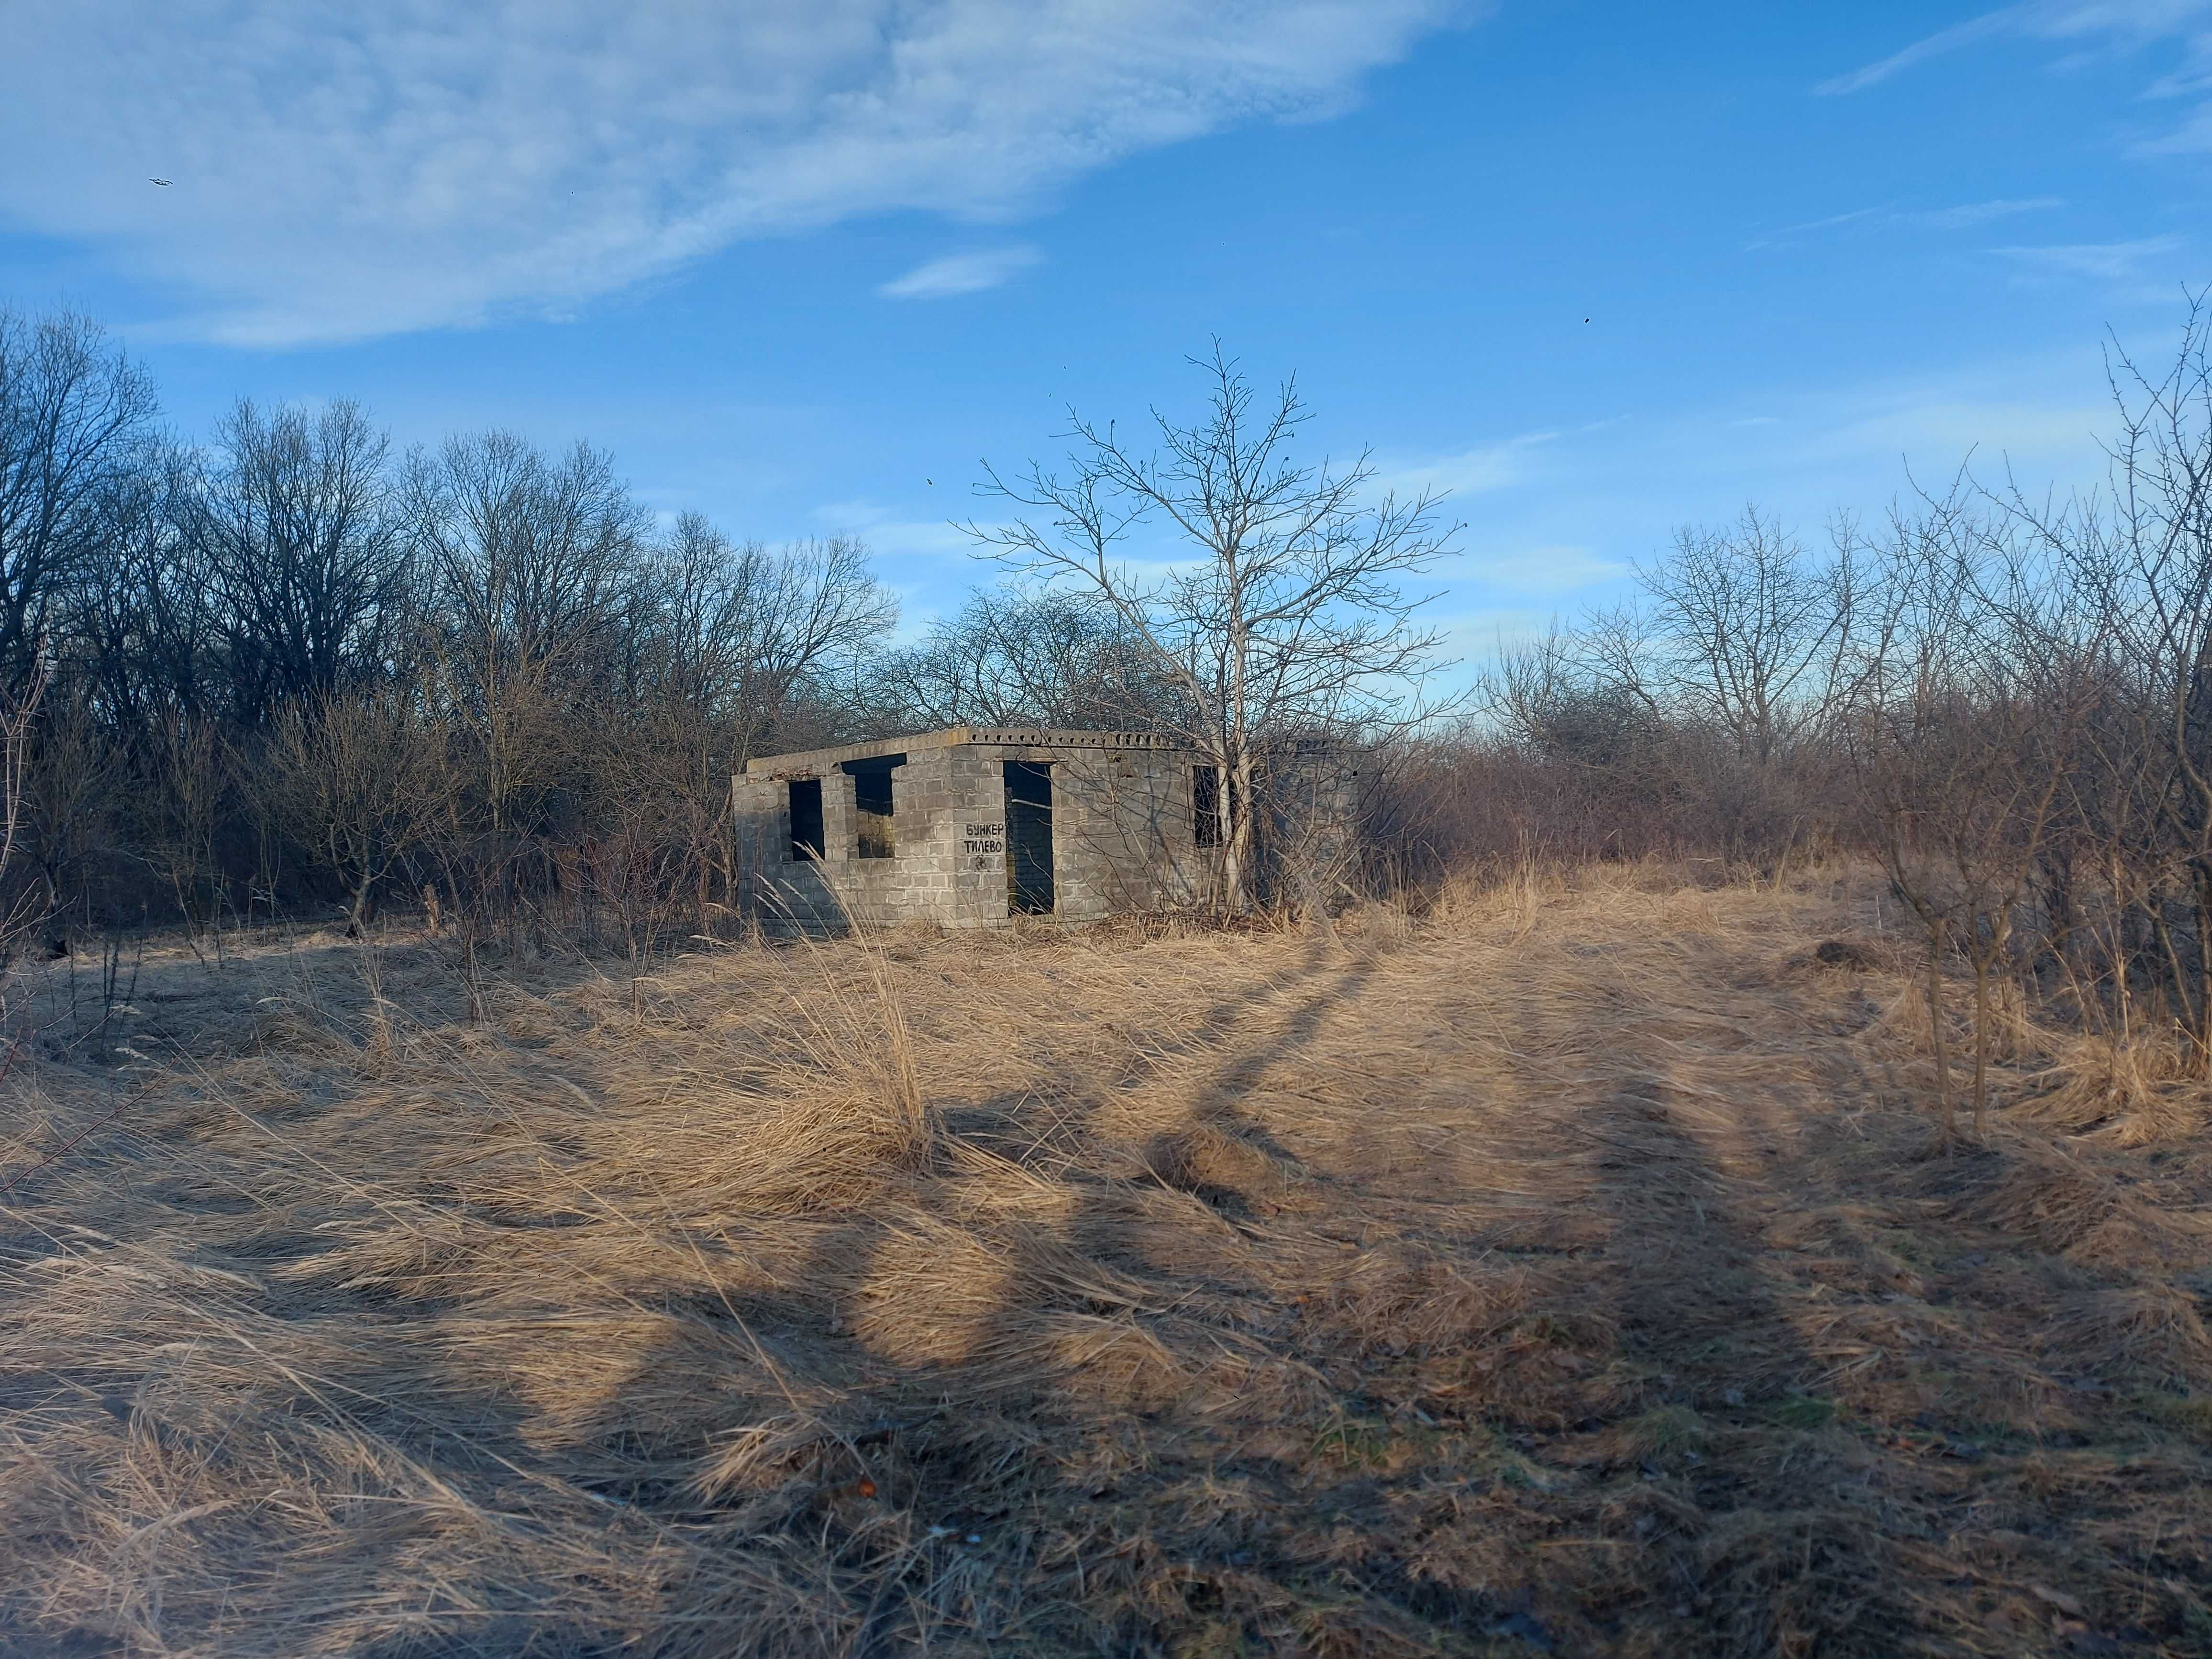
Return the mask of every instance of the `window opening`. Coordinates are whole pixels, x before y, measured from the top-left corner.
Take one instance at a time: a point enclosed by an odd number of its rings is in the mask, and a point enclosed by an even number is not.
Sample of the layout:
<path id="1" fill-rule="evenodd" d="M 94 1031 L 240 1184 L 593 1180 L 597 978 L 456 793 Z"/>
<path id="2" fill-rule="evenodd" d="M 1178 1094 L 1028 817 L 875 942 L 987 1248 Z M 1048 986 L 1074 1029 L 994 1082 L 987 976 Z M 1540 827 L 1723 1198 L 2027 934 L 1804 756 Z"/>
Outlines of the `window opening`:
<path id="1" fill-rule="evenodd" d="M 1048 763 L 1010 761 L 1003 763 L 1006 805 L 1006 861 L 1009 915 L 1050 915 L 1056 909 L 1053 850 L 1051 768 Z"/>
<path id="2" fill-rule="evenodd" d="M 842 763 L 842 769 L 854 778 L 857 855 L 862 859 L 889 858 L 896 856 L 895 817 L 892 770 L 906 763 L 905 754 Z"/>
<path id="3" fill-rule="evenodd" d="M 1216 848 L 1223 844 L 1222 789 L 1219 769 L 1211 764 L 1194 767 L 1193 783 L 1194 833 L 1196 846 L 1202 848 Z M 1231 781 L 1229 798 L 1232 811 L 1235 804 L 1234 781 Z"/>
<path id="4" fill-rule="evenodd" d="M 788 783 L 790 839 L 789 858 L 793 861 L 818 860 L 823 857 L 823 811 L 821 779 L 793 779 Z"/>

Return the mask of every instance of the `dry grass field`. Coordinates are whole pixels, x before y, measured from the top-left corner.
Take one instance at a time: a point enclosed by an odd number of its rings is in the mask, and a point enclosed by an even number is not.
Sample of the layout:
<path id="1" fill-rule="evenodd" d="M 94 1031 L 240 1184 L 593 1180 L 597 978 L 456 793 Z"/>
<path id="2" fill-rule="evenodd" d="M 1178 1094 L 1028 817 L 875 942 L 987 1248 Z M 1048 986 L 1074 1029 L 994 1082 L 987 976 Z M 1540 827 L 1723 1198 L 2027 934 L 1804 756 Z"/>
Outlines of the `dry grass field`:
<path id="1" fill-rule="evenodd" d="M 2020 1026 L 1986 1146 L 1935 1155 L 1926 1012 L 1878 926 L 1873 883 L 1834 872 L 1779 892 L 1645 870 L 1462 893 L 1418 923 L 1384 912 L 1299 934 L 892 935 L 876 943 L 700 949 L 646 975 L 559 954 L 501 964 L 476 1024 L 451 950 L 435 940 L 272 942 L 216 963 L 150 957 L 104 1027 L 71 1018 L 53 969 L 28 1012 L 59 1032 L 0 1084 L 0 1650 L 17 1655 L 1049 1655 L 2212 1654 L 2211 1147 L 2201 1086 L 2119 1077 Z"/>

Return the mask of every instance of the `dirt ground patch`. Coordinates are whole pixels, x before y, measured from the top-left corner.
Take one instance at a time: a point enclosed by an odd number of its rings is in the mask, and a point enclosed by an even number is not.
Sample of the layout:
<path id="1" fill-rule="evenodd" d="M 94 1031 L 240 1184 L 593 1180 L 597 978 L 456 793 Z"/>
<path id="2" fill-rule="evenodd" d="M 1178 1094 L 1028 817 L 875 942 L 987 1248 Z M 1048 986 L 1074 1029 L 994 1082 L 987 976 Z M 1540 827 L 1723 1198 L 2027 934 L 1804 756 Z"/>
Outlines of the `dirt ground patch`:
<path id="1" fill-rule="evenodd" d="M 2033 1067 L 2014 1066 L 1987 1145 L 1938 1157 L 1907 967 L 1850 878 L 1705 891 L 1629 872 L 1472 897 L 1417 926 L 1383 913 L 1295 936 L 1011 935 L 702 951 L 640 977 L 574 957 L 505 963 L 483 1024 L 440 943 L 271 945 L 219 964 L 155 963 L 90 1039 L 50 1048 L 9 1075 L 0 1206 L 0 1646 L 23 1655 L 1583 1654 L 2212 1654 L 2211 1144 L 2201 1103 L 2168 1100 L 2155 1135 L 2038 1115 Z"/>

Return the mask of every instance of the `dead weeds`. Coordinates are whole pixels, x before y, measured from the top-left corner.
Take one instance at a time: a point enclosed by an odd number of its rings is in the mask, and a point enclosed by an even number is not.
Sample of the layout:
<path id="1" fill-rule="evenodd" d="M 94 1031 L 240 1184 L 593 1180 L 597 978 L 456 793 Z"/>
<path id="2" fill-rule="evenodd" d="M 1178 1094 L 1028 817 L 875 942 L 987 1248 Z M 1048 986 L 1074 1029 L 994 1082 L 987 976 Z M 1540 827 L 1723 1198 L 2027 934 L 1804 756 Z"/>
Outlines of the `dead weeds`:
<path id="1" fill-rule="evenodd" d="M 2212 1652 L 2209 1146 L 2179 1081 L 2141 1061 L 2121 1095 L 2053 1091 L 2101 1060 L 2010 1042 L 1989 1145 L 1929 1158 L 1927 1015 L 1871 895 L 1844 873 L 1754 887 L 1520 870 L 1503 889 L 1456 890 L 1421 921 L 1377 912 L 1313 934 L 1168 929 L 710 949 L 633 977 L 569 954 L 469 974 L 435 941 L 322 942 L 144 967 L 140 1003 L 11 1077 L 0 1260 L 0 1645 L 21 1653 L 288 1655 L 893 1653 L 1835 1655 Z"/>

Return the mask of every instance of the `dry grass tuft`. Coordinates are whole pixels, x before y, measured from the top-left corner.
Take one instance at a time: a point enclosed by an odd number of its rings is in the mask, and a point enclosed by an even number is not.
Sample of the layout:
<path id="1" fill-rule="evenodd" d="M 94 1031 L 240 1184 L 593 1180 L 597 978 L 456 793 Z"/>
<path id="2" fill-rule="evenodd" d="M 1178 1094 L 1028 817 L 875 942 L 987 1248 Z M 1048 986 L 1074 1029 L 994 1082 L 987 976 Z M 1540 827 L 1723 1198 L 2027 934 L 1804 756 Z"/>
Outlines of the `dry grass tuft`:
<path id="1" fill-rule="evenodd" d="M 2204 1132 L 2212 1088 L 2177 1042 L 2078 1036 L 2055 1042 L 2056 1061 L 2039 1079 L 2047 1088 L 2030 1102 L 2028 1109 L 2040 1121 L 2073 1133 L 2101 1132 L 2126 1147 L 2185 1139 Z"/>
<path id="2" fill-rule="evenodd" d="M 2126 1189 L 2108 1173 L 2066 1150 L 2028 1139 L 2011 1142 L 2000 1152 L 2001 1170 L 1962 1207 L 1965 1214 L 2004 1233 L 2029 1239 L 2047 1254 L 2063 1255 L 2093 1243 L 2125 1238 L 2155 1238 L 2165 1230 L 2162 1219 L 2153 1211 L 2130 1200 Z"/>
<path id="3" fill-rule="evenodd" d="M 0 1646 L 22 1653 L 684 1656 L 891 1653 L 1855 1655 L 2201 1651 L 2212 1623 L 2207 1132 L 2202 1117 L 2144 1103 L 2189 1099 L 2176 1074 L 2122 1107 L 2058 1102 L 2089 1065 L 2020 1018 L 1989 1146 L 1929 1158 L 1928 1020 L 1900 941 L 1848 871 L 1741 886 L 1650 866 L 1568 872 L 1524 866 L 1447 889 L 1423 918 L 1379 908 L 1309 933 L 1161 927 L 720 948 L 616 975 L 577 954 L 464 963 L 439 940 L 280 942 L 211 966 L 157 953 L 120 1028 L 11 1074 L 0 1243 Z"/>
<path id="4" fill-rule="evenodd" d="M 2112 1287 L 2080 1294 L 2055 1311 L 2046 1338 L 2051 1353 L 2069 1359 L 2094 1377 L 2111 1381 L 2139 1377 L 2184 1390 L 2212 1387 L 2212 1341 L 2191 1296 L 2167 1285 Z"/>

